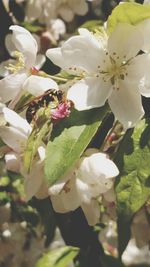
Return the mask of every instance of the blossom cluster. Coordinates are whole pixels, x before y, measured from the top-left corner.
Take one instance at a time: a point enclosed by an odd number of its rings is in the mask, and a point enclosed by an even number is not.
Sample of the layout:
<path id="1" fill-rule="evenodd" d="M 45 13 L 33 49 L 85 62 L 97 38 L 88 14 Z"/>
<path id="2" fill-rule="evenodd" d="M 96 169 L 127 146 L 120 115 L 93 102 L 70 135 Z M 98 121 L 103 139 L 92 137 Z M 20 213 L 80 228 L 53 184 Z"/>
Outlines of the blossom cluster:
<path id="1" fill-rule="evenodd" d="M 12 58 L 8 61 L 2 63 L 1 68 L 3 77 L 0 81 L 0 136 L 2 143 L 0 150 L 5 161 L 7 170 L 21 174 L 24 178 L 24 184 L 27 201 L 34 196 L 40 199 L 50 197 L 55 212 L 66 213 L 81 208 L 89 225 L 94 225 L 103 221 L 103 213 L 100 209 L 102 205 L 110 219 L 114 220 L 116 198 L 114 188 L 115 179 L 119 174 L 119 169 L 110 157 L 107 149 L 86 148 L 77 160 L 52 184 L 47 181 L 44 169 L 46 159 L 47 144 L 54 141 L 52 137 L 53 131 L 62 121 L 67 119 L 74 111 L 78 111 L 79 117 L 82 112 L 89 110 L 97 110 L 108 104 L 117 122 L 121 124 L 124 131 L 137 125 L 144 115 L 144 110 L 141 96 L 150 97 L 150 80 L 149 76 L 150 64 L 150 19 L 146 18 L 135 25 L 125 22 L 118 22 L 111 33 L 108 31 L 107 22 L 101 27 L 92 32 L 86 28 L 79 28 L 79 34 L 69 38 L 58 47 L 48 49 L 44 55 L 40 54 L 40 48 L 37 37 L 33 35 L 25 28 L 17 25 L 10 26 L 11 33 L 6 37 L 6 46 Z M 31 22 L 37 20 L 50 26 L 60 17 L 65 21 L 69 22 L 73 19 L 74 14 L 83 15 L 88 12 L 88 3 L 84 1 L 28 1 L 26 8 L 26 20 Z M 51 75 L 39 69 L 44 65 L 46 58 L 62 70 L 56 75 Z M 132 231 L 133 240 L 146 240 L 146 250 L 149 239 L 139 237 L 136 217 L 134 217 Z M 145 233 L 149 230 L 145 214 L 142 209 L 139 213 L 144 213 Z M 104 239 L 104 233 L 100 236 L 100 240 Z M 137 221 L 141 215 L 137 214 Z M 107 135 L 105 142 L 109 140 Z"/>

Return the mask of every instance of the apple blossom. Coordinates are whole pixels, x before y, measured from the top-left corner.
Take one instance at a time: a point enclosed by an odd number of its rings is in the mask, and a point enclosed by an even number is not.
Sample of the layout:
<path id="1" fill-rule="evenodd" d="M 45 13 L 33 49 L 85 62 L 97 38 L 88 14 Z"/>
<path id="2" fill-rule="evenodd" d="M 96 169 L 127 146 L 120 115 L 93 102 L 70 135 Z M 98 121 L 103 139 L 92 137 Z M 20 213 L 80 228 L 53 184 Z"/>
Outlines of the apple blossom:
<path id="1" fill-rule="evenodd" d="M 58 212 L 63 213 L 68 212 L 74 210 L 80 206 L 82 209 L 88 221 L 89 225 L 93 225 L 97 223 L 99 219 L 100 213 L 99 207 L 97 199 L 100 195 L 104 195 L 109 189 L 113 187 L 113 177 L 117 176 L 119 172 L 116 166 L 104 153 L 100 153 L 96 150 L 91 149 L 86 151 L 83 157 L 79 161 L 74 169 L 70 171 L 66 176 L 62 178 L 49 188 L 49 192 L 54 209 Z"/>
<path id="2" fill-rule="evenodd" d="M 44 165 L 45 153 L 45 149 L 44 145 L 39 146 L 38 151 L 38 157 L 34 159 L 29 173 L 27 173 L 24 167 L 23 160 L 23 154 L 25 150 L 28 138 L 32 130 L 30 124 L 24 119 L 20 117 L 17 113 L 1 104 L 0 109 L 0 117 L 3 122 L 0 126 L 0 137 L 3 141 L 9 148 L 6 154 L 5 153 L 6 168 L 11 171 L 21 173 L 25 178 L 25 191 L 28 199 L 40 192 L 41 186 L 43 190 L 44 176 L 44 170 L 43 172 Z"/>
<path id="3" fill-rule="evenodd" d="M 102 106 L 104 105 L 107 99 L 112 110 L 118 120 L 123 124 L 126 129 L 134 126 L 144 113 L 141 100 L 141 94 L 148 97 L 150 96 L 150 91 L 148 90 L 149 82 L 147 78 L 147 84 L 141 80 L 145 77 L 145 71 L 148 71 L 150 64 L 150 58 L 148 54 L 138 55 L 144 44 L 143 36 L 139 27 L 133 26 L 126 23 L 119 23 L 108 39 L 102 40 L 102 36 L 93 35 L 86 29 L 80 29 L 79 31 L 80 35 L 72 37 L 63 44 L 61 48 L 48 49 L 47 55 L 53 62 L 64 70 L 77 76 L 73 84 L 68 90 L 67 97 L 74 102 L 76 110 L 84 110 Z"/>
<path id="4" fill-rule="evenodd" d="M 29 31 L 28 31 L 22 27 L 18 26 L 11 26 L 10 29 L 13 32 L 11 38 L 12 41 L 7 41 L 7 47 L 9 47 L 9 51 L 13 51 L 13 55 L 19 59 L 15 66 L 11 64 L 9 68 L 10 68 L 13 73 L 0 80 L 0 96 L 1 102 L 5 103 L 11 100 L 14 100 L 22 95 L 23 92 L 27 91 L 31 94 L 36 96 L 41 94 L 45 91 L 49 89 L 49 88 L 58 89 L 56 82 L 51 79 L 37 76 L 38 75 L 32 75 L 32 69 L 36 62 L 38 48 L 36 40 L 32 36 Z M 15 51 L 16 48 L 19 51 Z"/>
<path id="5" fill-rule="evenodd" d="M 73 20 L 75 14 L 80 15 L 85 15 L 88 11 L 88 5 L 86 1 L 84 0 L 56 0 L 58 1 L 52 0 L 29 0 L 27 3 L 26 16 L 26 20 L 31 21 L 33 21 L 37 19 L 42 23 L 44 23 L 49 24 L 52 19 L 56 19 L 60 16 L 64 21 L 69 22 Z"/>

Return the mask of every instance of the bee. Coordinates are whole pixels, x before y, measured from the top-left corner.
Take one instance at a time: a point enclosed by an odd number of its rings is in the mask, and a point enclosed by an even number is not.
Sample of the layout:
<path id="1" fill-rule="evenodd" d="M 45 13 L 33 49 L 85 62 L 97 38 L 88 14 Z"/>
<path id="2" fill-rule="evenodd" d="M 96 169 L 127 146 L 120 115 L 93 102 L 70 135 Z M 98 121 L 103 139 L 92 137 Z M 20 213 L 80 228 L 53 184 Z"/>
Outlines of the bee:
<path id="1" fill-rule="evenodd" d="M 29 123 L 31 123 L 35 118 L 35 116 L 38 110 L 43 107 L 48 107 L 48 106 L 51 102 L 55 102 L 60 103 L 63 101 L 63 92 L 60 90 L 52 89 L 48 89 L 45 93 L 37 97 L 36 97 L 31 101 L 24 106 L 28 106 L 27 110 L 26 111 L 26 118 Z"/>

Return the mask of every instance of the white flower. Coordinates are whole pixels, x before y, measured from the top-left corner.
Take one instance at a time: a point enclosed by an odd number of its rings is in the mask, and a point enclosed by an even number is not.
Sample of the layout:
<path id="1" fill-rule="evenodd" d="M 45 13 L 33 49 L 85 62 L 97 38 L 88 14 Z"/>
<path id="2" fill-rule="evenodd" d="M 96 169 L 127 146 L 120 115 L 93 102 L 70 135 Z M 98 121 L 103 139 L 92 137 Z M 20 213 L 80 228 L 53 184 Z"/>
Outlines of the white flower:
<path id="1" fill-rule="evenodd" d="M 11 171 L 21 173 L 25 178 L 25 191 L 27 196 L 27 200 L 28 200 L 37 193 L 41 195 L 40 198 L 47 196 L 46 192 L 43 193 L 43 186 L 45 186 L 44 177 L 44 170 L 45 148 L 44 146 L 39 146 L 38 151 L 38 158 L 34 160 L 29 173 L 24 170 L 23 159 L 23 154 L 25 150 L 27 141 L 32 129 L 26 120 L 22 118 L 15 112 L 11 110 L 3 105 L 0 105 L 0 118 L 5 121 L 5 125 L 0 126 L 0 137 L 3 141 L 8 147 L 9 151 L 5 154 L 6 168 Z M 41 188 L 42 194 L 39 193 Z"/>
<path id="2" fill-rule="evenodd" d="M 23 92 L 27 91 L 32 94 L 36 96 L 36 95 L 41 94 L 46 90 L 51 88 L 58 89 L 57 83 L 48 78 L 39 77 L 35 75 L 31 75 L 31 69 L 35 64 L 36 62 L 38 46 L 36 41 L 30 33 L 30 32 L 22 27 L 18 26 L 11 26 L 9 30 L 12 30 L 11 41 L 9 35 L 7 42 L 7 49 L 9 46 L 9 51 L 13 51 L 12 53 L 18 57 L 18 63 L 15 65 L 11 65 L 11 68 L 14 73 L 7 76 L 0 81 L 0 96 L 1 102 L 5 103 L 16 98 L 21 96 Z M 31 89 L 30 80 L 32 83 L 32 87 Z M 16 48 L 18 52 L 14 52 Z"/>
<path id="3" fill-rule="evenodd" d="M 68 91 L 67 97 L 75 103 L 75 107 L 79 110 L 84 110 L 93 108 L 103 106 L 108 98 L 109 104 L 116 117 L 124 126 L 126 128 L 134 126 L 138 120 L 142 117 L 144 113 L 141 101 L 141 97 L 140 93 L 146 97 L 150 97 L 150 91 L 145 81 L 141 83 L 142 80 L 145 76 L 145 71 L 148 71 L 150 64 L 150 59 L 148 54 L 138 55 L 144 43 L 142 32 L 137 27 L 125 23 L 121 24 L 118 24 L 115 29 L 108 39 L 106 47 L 101 39 L 95 36 L 86 29 L 80 29 L 79 31 L 80 35 L 72 37 L 64 43 L 61 48 L 50 49 L 47 51 L 47 55 L 54 63 L 63 69 L 78 76 L 78 81 L 75 82 Z"/>
<path id="4" fill-rule="evenodd" d="M 64 21 L 69 22 L 73 20 L 75 14 L 80 15 L 85 15 L 88 11 L 88 5 L 86 1 L 84 0 L 60 0 L 54 1 L 56 0 L 29 0 L 27 4 L 26 15 L 26 20 L 31 21 L 38 19 L 41 23 L 45 23 L 46 25 L 50 24 L 50 21 L 59 17 L 60 16 Z"/>
<path id="5" fill-rule="evenodd" d="M 70 171 L 67 175 L 59 180 L 59 181 L 49 188 L 49 192 L 52 202 L 54 209 L 58 212 L 63 213 L 74 210 L 80 206 L 82 209 L 88 221 L 89 225 L 93 225 L 97 223 L 99 219 L 100 214 L 99 207 L 97 199 L 101 194 L 105 194 L 113 185 L 113 177 L 117 176 L 119 172 L 117 168 L 113 162 L 109 159 L 108 159 L 106 155 L 102 153 L 98 153 L 97 151 L 89 155 L 89 151 L 86 152 L 85 156 L 80 159 L 75 169 Z"/>

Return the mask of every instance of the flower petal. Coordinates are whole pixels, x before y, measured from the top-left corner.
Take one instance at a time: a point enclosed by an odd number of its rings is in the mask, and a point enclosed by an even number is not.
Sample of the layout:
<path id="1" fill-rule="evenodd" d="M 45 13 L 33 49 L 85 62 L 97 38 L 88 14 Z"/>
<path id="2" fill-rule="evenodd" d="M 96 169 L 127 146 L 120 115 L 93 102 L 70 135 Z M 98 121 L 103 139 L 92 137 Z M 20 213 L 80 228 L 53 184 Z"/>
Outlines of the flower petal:
<path id="1" fill-rule="evenodd" d="M 107 99 L 111 93 L 111 87 L 109 82 L 107 83 L 103 82 L 100 78 L 85 78 L 76 83 L 68 90 L 67 97 L 70 100 L 75 104 L 75 108 L 78 110 L 86 110 L 97 107 L 100 107 L 104 105 Z"/>
<path id="2" fill-rule="evenodd" d="M 100 214 L 100 208 L 97 201 L 95 200 L 90 200 L 92 201 L 88 204 L 84 203 L 83 202 L 81 206 L 87 220 L 89 225 L 93 226 L 94 225 L 98 223 L 99 222 Z"/>
<path id="3" fill-rule="evenodd" d="M 14 54 L 14 52 L 16 49 L 15 45 L 12 41 L 12 34 L 7 34 L 5 38 L 5 44 L 6 48 L 11 56 L 15 55 Z"/>
<path id="4" fill-rule="evenodd" d="M 0 98 L 3 103 L 5 103 L 15 98 L 19 92 L 22 88 L 22 85 L 25 80 L 26 80 L 27 76 L 28 75 L 24 72 L 20 72 L 20 73 L 11 74 L 7 76 L 1 80 L 0 81 Z"/>
<path id="5" fill-rule="evenodd" d="M 22 172 L 23 176 L 25 176 L 24 187 L 25 185 L 25 191 L 27 196 L 27 200 L 31 199 L 34 196 L 38 193 L 41 187 L 42 185 L 43 187 L 44 177 L 44 170 L 43 168 L 44 166 L 42 161 L 37 161 L 39 162 L 33 163 L 31 170 L 29 174 L 24 174 L 26 173 Z"/>
<path id="6" fill-rule="evenodd" d="M 44 93 L 46 90 L 51 89 L 58 89 L 58 86 L 56 82 L 49 78 L 46 78 L 34 75 L 32 75 L 24 82 L 23 87 L 24 90 L 29 92 L 30 93 L 35 96 L 38 96 Z"/>
<path id="7" fill-rule="evenodd" d="M 32 22 L 33 21 L 34 21 L 40 17 L 42 12 L 42 8 L 41 4 L 42 4 L 41 0 L 38 0 L 34 1 L 29 1 L 27 2 L 26 15 L 26 19 L 25 17 L 26 21 Z"/>
<path id="8" fill-rule="evenodd" d="M 18 153 L 22 153 L 24 150 L 26 144 L 27 138 L 27 136 L 25 135 L 17 129 L 14 129 L 16 128 L 9 126 L 11 127 L 3 126 L 5 127 L 0 127 L 0 136 L 4 143 L 5 143 L 16 152 Z"/>
<path id="9" fill-rule="evenodd" d="M 140 56 L 136 57 L 135 64 L 136 69 L 136 73 L 139 73 L 139 75 L 141 78 L 139 84 L 139 89 L 141 94 L 146 97 L 150 97 L 150 74 L 149 76 L 150 70 L 150 54 L 144 54 L 142 55 L 138 55 Z"/>
<path id="10" fill-rule="evenodd" d="M 141 119 L 144 114 L 144 111 L 142 105 L 140 93 L 137 90 L 132 83 L 125 81 L 127 82 L 121 82 L 120 80 L 120 83 L 119 90 L 114 90 L 110 97 L 109 98 L 109 105 L 117 119 L 122 123 L 125 129 L 129 128 L 134 127 L 137 122 Z"/>
<path id="11" fill-rule="evenodd" d="M 72 21 L 74 16 L 73 11 L 68 7 L 70 6 L 62 5 L 59 7 L 59 14 L 63 20 L 67 22 L 71 22 Z"/>
<path id="12" fill-rule="evenodd" d="M 95 153 L 88 157 L 81 158 L 79 167 L 77 171 L 77 177 L 81 179 L 91 185 L 96 183 L 100 183 L 102 179 L 109 179 L 118 175 L 119 173 L 118 167 L 114 164 L 115 163 L 108 158 L 107 158 L 106 154 L 102 153 Z M 102 180 L 102 185 L 103 185 L 103 181 Z"/>
<path id="13" fill-rule="evenodd" d="M 137 27 L 126 23 L 121 23 L 117 25 L 114 31 L 110 36 L 108 40 L 108 50 L 112 57 L 120 57 L 120 59 L 117 59 L 118 61 L 127 60 L 135 56 L 136 56 L 143 46 L 144 40 L 141 36 L 141 32 L 139 31 Z"/>
<path id="14" fill-rule="evenodd" d="M 25 64 L 27 68 L 29 68 L 33 66 L 35 64 L 37 52 L 38 51 L 38 47 L 36 41 L 33 37 L 29 31 L 22 27 L 15 25 L 14 25 L 9 28 L 9 29 L 13 31 L 12 38 L 12 40 L 18 51 L 19 51 L 24 55 L 25 59 Z"/>
<path id="15" fill-rule="evenodd" d="M 4 108 L 2 110 L 5 121 L 11 126 L 16 129 L 23 133 L 24 135 L 29 136 L 30 133 L 32 129 L 31 127 L 25 119 L 21 118 L 21 116 L 20 116 L 14 111 L 6 107 L 2 107 Z"/>
<path id="16" fill-rule="evenodd" d="M 46 52 L 46 56 L 56 65 L 62 68 L 62 69 L 65 68 L 65 64 L 62 54 L 61 48 L 57 47 L 59 48 L 52 48 L 47 50 Z"/>
<path id="17" fill-rule="evenodd" d="M 39 70 L 40 68 L 41 70 L 41 68 L 44 64 L 46 60 L 46 59 L 45 55 L 39 54 L 38 54 L 36 58 L 36 60 L 34 66 L 35 68 Z"/>
<path id="18" fill-rule="evenodd" d="M 82 34 L 82 29 L 79 36 L 74 36 L 69 39 L 63 44 L 61 48 L 51 49 L 48 50 L 46 54 L 54 64 L 58 65 L 60 67 L 69 71 L 73 71 L 77 68 L 76 67 L 82 70 L 88 71 L 94 73 L 97 69 L 98 64 L 99 66 L 99 59 L 101 55 L 101 52 L 103 55 L 104 50 L 101 50 L 101 45 L 95 37 L 87 30 L 84 31 L 84 34 Z M 86 33 L 88 32 L 89 34 Z"/>
<path id="19" fill-rule="evenodd" d="M 54 208 L 56 212 L 58 212 L 62 213 L 72 211 L 76 209 L 80 206 L 80 199 L 78 195 L 78 193 L 76 189 L 75 179 L 71 179 L 66 185 L 66 189 L 64 186 L 64 190 L 61 191 L 60 194 L 53 196 L 51 196 L 51 200 Z"/>
<path id="20" fill-rule="evenodd" d="M 141 48 L 142 51 L 146 52 L 150 52 L 150 43 L 149 39 L 150 33 L 150 19 L 146 19 L 144 20 L 137 25 L 137 26 L 139 29 L 140 31 L 141 29 L 141 35 L 143 35 L 144 39 L 144 43 L 142 47 Z"/>
<path id="21" fill-rule="evenodd" d="M 19 155 L 13 152 L 12 152 L 5 154 L 6 168 L 6 169 L 11 171 L 13 172 L 17 172 L 17 174 L 20 170 L 20 159 Z"/>
<path id="22" fill-rule="evenodd" d="M 68 1 L 68 3 L 74 12 L 75 14 L 83 16 L 84 15 L 88 12 L 88 6 L 87 2 L 86 2 L 82 0 L 71 0 L 73 1 Z"/>

